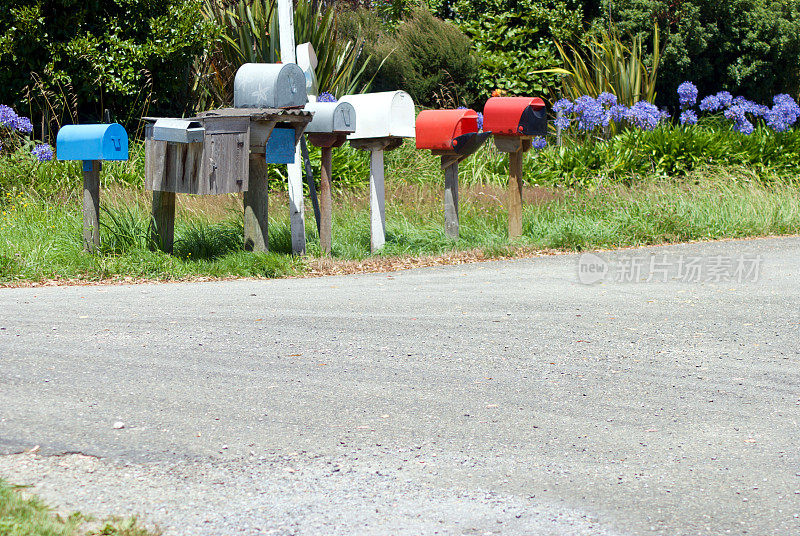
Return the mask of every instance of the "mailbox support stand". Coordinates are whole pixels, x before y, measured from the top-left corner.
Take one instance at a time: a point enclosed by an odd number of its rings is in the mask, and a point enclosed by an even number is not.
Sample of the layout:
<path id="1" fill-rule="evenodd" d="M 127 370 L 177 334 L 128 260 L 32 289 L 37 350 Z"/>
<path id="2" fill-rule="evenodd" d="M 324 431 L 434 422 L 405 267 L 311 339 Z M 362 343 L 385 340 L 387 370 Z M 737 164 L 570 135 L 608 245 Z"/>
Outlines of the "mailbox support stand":
<path id="1" fill-rule="evenodd" d="M 508 207 L 508 233 L 510 239 L 522 236 L 522 195 L 523 173 L 523 156 L 531 147 L 531 137 L 509 136 L 495 136 L 495 144 L 499 151 L 509 153 L 509 179 L 507 203 Z"/>
<path id="2" fill-rule="evenodd" d="M 153 218 L 151 232 L 151 236 L 157 247 L 163 251 L 169 253 L 173 253 L 176 194 L 174 192 L 158 191 L 153 191 L 152 212 Z"/>
<path id="3" fill-rule="evenodd" d="M 324 255 L 330 255 L 332 247 L 332 147 L 321 147 L 321 169 L 320 194 L 319 202 L 320 206 L 320 221 L 319 219 L 320 244 L 321 250 Z"/>
<path id="4" fill-rule="evenodd" d="M 371 250 L 374 252 L 382 248 L 385 243 L 385 193 L 384 170 L 384 150 L 381 148 L 371 150 L 370 169 L 370 204 L 371 226 Z"/>
<path id="5" fill-rule="evenodd" d="M 399 147 L 402 143 L 402 138 L 377 138 L 375 139 L 367 139 L 351 140 L 351 146 L 360 149 L 369 150 L 371 154 L 370 163 L 370 202 L 371 224 L 371 251 L 374 253 L 385 245 L 385 194 L 384 171 L 384 151 Z"/>
<path id="6" fill-rule="evenodd" d="M 99 249 L 100 243 L 99 210 L 99 186 L 100 188 L 99 176 L 101 169 L 101 161 L 97 160 L 86 160 L 82 162 L 83 166 L 83 250 L 90 253 L 95 253 Z"/>
<path id="7" fill-rule="evenodd" d="M 246 250 L 257 252 L 268 252 L 268 185 L 267 176 L 268 170 L 263 154 L 251 153 L 249 159 L 249 187 L 243 194 L 244 216 L 244 245 Z"/>
<path id="8" fill-rule="evenodd" d="M 522 149 L 509 154 L 509 167 L 510 169 L 508 191 L 508 232 L 509 238 L 515 238 L 521 236 L 522 232 L 522 177 L 523 159 L 524 153 Z"/>
<path id="9" fill-rule="evenodd" d="M 445 176 L 444 208 L 445 224 L 445 234 L 450 238 L 458 240 L 459 236 L 459 203 L 458 178 L 460 157 L 449 155 L 442 155 L 441 161 Z"/>

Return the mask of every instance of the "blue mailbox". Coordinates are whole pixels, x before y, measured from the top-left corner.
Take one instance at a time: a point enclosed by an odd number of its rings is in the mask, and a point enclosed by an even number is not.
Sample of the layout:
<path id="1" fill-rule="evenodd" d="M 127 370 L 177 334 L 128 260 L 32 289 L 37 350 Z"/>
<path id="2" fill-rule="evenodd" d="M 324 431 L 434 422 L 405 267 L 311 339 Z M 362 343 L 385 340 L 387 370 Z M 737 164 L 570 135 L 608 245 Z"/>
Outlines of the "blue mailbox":
<path id="1" fill-rule="evenodd" d="M 290 164 L 295 162 L 295 154 L 296 134 L 294 128 L 276 127 L 275 126 L 266 142 L 265 149 L 266 162 L 274 164 Z"/>
<path id="2" fill-rule="evenodd" d="M 69 125 L 61 128 L 58 132 L 56 146 L 57 159 L 62 160 L 101 161 L 106 160 L 128 160 L 128 135 L 125 129 L 119 124 L 113 123 L 111 124 Z"/>
<path id="3" fill-rule="evenodd" d="M 84 250 L 88 252 L 96 252 L 100 245 L 99 200 L 101 161 L 116 160 L 128 160 L 128 136 L 126 130 L 119 123 L 107 124 L 71 125 L 62 127 L 57 134 L 56 155 L 58 160 L 78 160 L 83 162 L 83 238 Z"/>

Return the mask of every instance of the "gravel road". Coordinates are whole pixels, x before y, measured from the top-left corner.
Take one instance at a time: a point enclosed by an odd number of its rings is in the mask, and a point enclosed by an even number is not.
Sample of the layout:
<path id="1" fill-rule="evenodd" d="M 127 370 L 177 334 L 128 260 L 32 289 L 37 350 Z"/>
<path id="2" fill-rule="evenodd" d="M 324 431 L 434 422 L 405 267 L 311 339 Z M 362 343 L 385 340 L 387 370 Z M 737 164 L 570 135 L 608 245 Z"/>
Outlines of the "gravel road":
<path id="1" fill-rule="evenodd" d="M 566 255 L 365 275 L 308 279 L 177 284 L 0 289 L 0 477 L 28 485 L 58 508 L 102 515 L 136 513 L 169 535 L 292 534 L 464 534 L 641 535 L 800 534 L 800 306 L 800 238 L 780 238 L 672 246 L 587 255 Z"/>

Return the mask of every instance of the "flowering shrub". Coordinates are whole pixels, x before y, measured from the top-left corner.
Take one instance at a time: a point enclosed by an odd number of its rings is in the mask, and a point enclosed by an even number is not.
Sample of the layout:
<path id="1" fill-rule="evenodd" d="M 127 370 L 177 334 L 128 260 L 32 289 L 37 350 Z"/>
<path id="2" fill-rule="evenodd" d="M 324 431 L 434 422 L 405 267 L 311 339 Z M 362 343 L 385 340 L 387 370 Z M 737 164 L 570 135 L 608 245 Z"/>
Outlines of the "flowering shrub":
<path id="1" fill-rule="evenodd" d="M 7 150 L 13 151 L 25 146 L 31 145 L 28 139 L 33 130 L 33 124 L 29 118 L 18 115 L 11 107 L 0 104 L 0 151 Z M 37 144 L 30 150 L 39 162 L 49 161 L 53 159 L 54 154 L 52 148 L 46 144 Z"/>

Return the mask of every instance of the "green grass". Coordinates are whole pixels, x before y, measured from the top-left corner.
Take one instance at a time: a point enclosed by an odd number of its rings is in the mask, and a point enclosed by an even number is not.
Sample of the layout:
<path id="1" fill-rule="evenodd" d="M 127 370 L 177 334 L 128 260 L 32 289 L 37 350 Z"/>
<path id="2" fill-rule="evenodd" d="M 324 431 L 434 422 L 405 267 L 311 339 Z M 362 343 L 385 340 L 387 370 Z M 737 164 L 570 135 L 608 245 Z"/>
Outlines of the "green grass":
<path id="1" fill-rule="evenodd" d="M 378 256 L 432 256 L 478 250 L 488 257 L 548 249 L 571 251 L 689 241 L 799 233 L 800 229 L 800 197 L 792 183 L 780 182 L 767 185 L 753 180 L 751 172 L 708 167 L 680 182 L 664 181 L 632 186 L 614 185 L 597 189 L 543 189 L 546 199 L 524 205 L 522 238 L 511 241 L 507 238 L 503 187 L 463 187 L 461 194 L 461 238 L 456 242 L 444 235 L 441 186 L 400 183 L 396 177 L 387 181 L 387 243 Z M 188 199 L 178 215 L 174 256 L 151 250 L 149 238 L 149 209 L 144 196 L 136 192 L 125 201 L 103 200 L 101 216 L 102 253 L 92 256 L 81 251 L 81 212 L 77 199 L 55 200 L 20 192 L 5 196 L 0 212 L 0 283 L 73 279 L 91 281 L 126 278 L 168 280 L 202 277 L 279 277 L 302 275 L 312 269 L 319 247 L 312 211 L 307 207 L 308 256 L 292 256 L 285 194 L 272 194 L 270 203 L 269 254 L 255 254 L 243 251 L 241 218 L 236 197 Z M 334 200 L 333 256 L 335 260 L 361 260 L 370 257 L 369 212 L 366 187 L 338 191 Z M 228 208 L 209 211 L 208 206 L 227 203 Z"/>
<path id="2" fill-rule="evenodd" d="M 141 527 L 135 518 L 121 519 L 114 518 L 98 523 L 77 512 L 65 518 L 54 513 L 45 503 L 35 496 L 24 497 L 20 492 L 21 488 L 0 479 L 0 535 L 7 536 L 156 536 L 156 534 Z"/>

